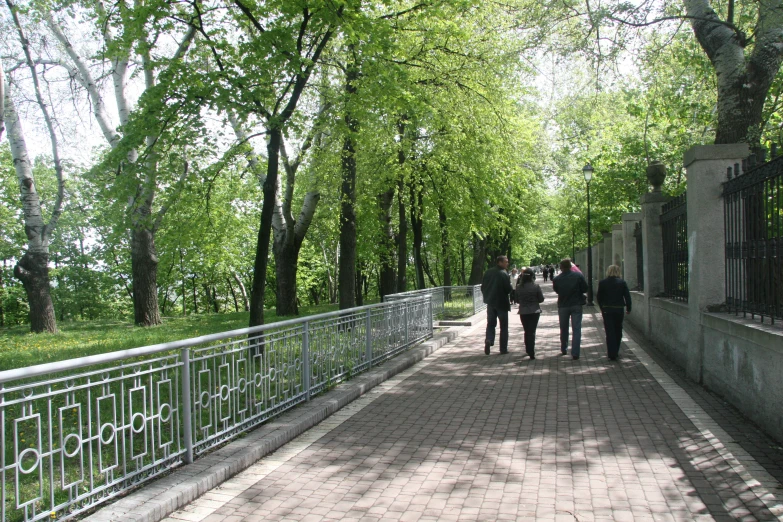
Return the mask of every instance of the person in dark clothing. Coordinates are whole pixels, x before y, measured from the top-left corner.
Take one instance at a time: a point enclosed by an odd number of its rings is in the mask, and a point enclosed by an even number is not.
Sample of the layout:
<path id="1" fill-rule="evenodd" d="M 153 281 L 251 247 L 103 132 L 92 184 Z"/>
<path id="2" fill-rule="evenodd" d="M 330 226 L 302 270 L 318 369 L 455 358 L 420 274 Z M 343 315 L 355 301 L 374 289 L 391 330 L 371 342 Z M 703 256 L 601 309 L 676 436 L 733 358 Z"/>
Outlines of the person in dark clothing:
<path id="1" fill-rule="evenodd" d="M 622 335 L 622 327 L 625 314 L 631 314 L 631 297 L 627 284 L 621 277 L 621 268 L 616 265 L 610 265 L 607 270 L 607 278 L 599 282 L 596 298 L 597 303 L 602 313 L 607 343 L 607 354 L 610 361 L 618 358 Z"/>
<path id="2" fill-rule="evenodd" d="M 549 273 L 549 266 L 547 265 L 546 264 L 543 268 L 543 278 L 545 282 L 548 281 Z"/>
<path id="3" fill-rule="evenodd" d="M 571 270 L 572 265 L 570 259 L 566 258 L 561 261 L 560 265 L 561 273 L 553 281 L 553 288 L 558 296 L 558 311 L 560 330 L 561 354 L 567 355 L 569 332 L 569 321 L 573 330 L 572 337 L 572 355 L 574 360 L 580 359 L 581 337 L 582 307 L 586 300 L 584 295 L 587 290 L 587 282 L 581 273 Z"/>
<path id="4" fill-rule="evenodd" d="M 555 273 L 555 267 L 552 265 L 550 265 L 549 270 L 549 279 L 553 281 L 554 281 Z"/>
<path id="5" fill-rule="evenodd" d="M 544 301 L 544 295 L 539 285 L 534 282 L 534 273 L 532 269 L 528 268 L 522 271 L 521 282 L 516 289 L 516 300 L 519 304 L 519 313 L 524 332 L 524 341 L 526 352 L 531 360 L 535 359 L 535 338 L 537 326 L 541 314 L 540 303 Z"/>
<path id="6" fill-rule="evenodd" d="M 499 319 L 500 325 L 500 354 L 508 354 L 508 313 L 510 309 L 509 297 L 513 289 L 510 282 L 510 278 L 506 270 L 510 260 L 505 256 L 499 256 L 496 261 L 497 265 L 485 272 L 481 286 L 484 301 L 487 305 L 487 323 L 485 341 L 485 354 L 489 356 L 490 348 L 494 343 L 495 337 L 495 329 Z"/>

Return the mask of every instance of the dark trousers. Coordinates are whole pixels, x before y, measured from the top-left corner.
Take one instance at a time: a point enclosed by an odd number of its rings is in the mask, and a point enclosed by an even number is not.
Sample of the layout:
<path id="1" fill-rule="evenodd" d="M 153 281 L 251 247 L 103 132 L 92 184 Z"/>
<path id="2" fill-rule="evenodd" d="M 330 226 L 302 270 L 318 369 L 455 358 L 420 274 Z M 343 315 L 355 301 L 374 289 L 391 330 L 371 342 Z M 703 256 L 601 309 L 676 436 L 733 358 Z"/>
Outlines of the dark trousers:
<path id="1" fill-rule="evenodd" d="M 508 348 L 508 310 L 500 309 L 488 304 L 487 307 L 487 322 L 485 342 L 490 345 L 494 345 L 495 335 L 495 329 L 499 319 L 500 325 L 500 352 L 506 352 Z"/>
<path id="2" fill-rule="evenodd" d="M 537 326 L 540 318 L 540 313 L 534 313 L 532 314 L 524 314 L 520 315 L 522 325 L 524 332 L 524 342 L 527 354 L 531 356 L 535 356 L 535 338 Z"/>
<path id="3" fill-rule="evenodd" d="M 602 312 L 607 343 L 607 356 L 612 359 L 618 357 L 622 336 L 622 328 L 625 312 L 621 309 L 619 310 L 607 310 Z"/>

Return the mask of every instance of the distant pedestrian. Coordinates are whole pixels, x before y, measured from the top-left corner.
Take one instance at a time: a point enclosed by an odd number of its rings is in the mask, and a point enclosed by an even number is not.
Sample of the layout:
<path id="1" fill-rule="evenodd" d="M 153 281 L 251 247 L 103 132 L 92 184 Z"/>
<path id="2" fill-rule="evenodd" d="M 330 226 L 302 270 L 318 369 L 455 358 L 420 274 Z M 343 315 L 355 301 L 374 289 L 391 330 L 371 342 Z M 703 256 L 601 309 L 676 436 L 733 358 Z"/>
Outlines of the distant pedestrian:
<path id="1" fill-rule="evenodd" d="M 618 358 L 622 335 L 622 327 L 625 314 L 630 314 L 632 305 L 630 293 L 627 284 L 621 277 L 621 268 L 616 265 L 610 265 L 606 273 L 607 277 L 599 282 L 596 298 L 597 303 L 602 313 L 607 343 L 607 354 L 610 361 Z"/>
<path id="2" fill-rule="evenodd" d="M 549 275 L 549 266 L 547 265 L 545 265 L 542 271 L 543 273 L 543 278 L 545 282 L 548 281 Z"/>
<path id="3" fill-rule="evenodd" d="M 513 290 L 515 289 L 519 278 L 519 274 L 516 267 L 514 267 L 511 272 L 510 278 L 510 282 Z M 510 301 L 513 305 L 515 302 L 515 292 L 512 291 Z"/>
<path id="4" fill-rule="evenodd" d="M 481 286 L 484 301 L 487 305 L 487 323 L 485 341 L 485 354 L 489 356 L 490 348 L 494 343 L 495 337 L 495 329 L 499 319 L 500 325 L 500 354 L 508 354 L 508 315 L 510 308 L 509 294 L 513 291 L 507 271 L 509 261 L 506 256 L 499 256 L 496 260 L 496 266 L 485 272 Z"/>
<path id="5" fill-rule="evenodd" d="M 581 273 L 571 270 L 572 265 L 570 259 L 566 258 L 560 262 L 561 273 L 553 280 L 553 288 L 558 296 L 558 310 L 560 333 L 561 353 L 566 356 L 568 347 L 569 331 L 569 322 L 572 329 L 572 355 L 574 360 L 580 359 L 581 337 L 582 307 L 586 301 L 584 294 L 587 290 L 587 283 Z"/>
<path id="6" fill-rule="evenodd" d="M 550 265 L 549 270 L 549 279 L 553 281 L 554 281 L 555 273 L 555 269 L 554 265 Z"/>
<path id="7" fill-rule="evenodd" d="M 535 338 L 537 326 L 540 318 L 541 312 L 540 303 L 544 301 L 544 295 L 539 285 L 534 282 L 535 275 L 533 269 L 527 268 L 522 273 L 520 279 L 521 283 L 517 287 L 516 292 L 516 299 L 519 304 L 519 313 L 524 332 L 524 341 L 526 352 L 530 359 L 535 359 Z"/>

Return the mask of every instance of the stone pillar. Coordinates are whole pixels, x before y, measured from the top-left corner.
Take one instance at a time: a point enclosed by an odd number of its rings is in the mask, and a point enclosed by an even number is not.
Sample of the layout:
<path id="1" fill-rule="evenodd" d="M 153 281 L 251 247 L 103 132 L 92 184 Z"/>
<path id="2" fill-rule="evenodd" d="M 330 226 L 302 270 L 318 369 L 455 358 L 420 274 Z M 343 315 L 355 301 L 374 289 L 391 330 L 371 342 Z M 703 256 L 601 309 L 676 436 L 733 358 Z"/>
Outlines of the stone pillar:
<path id="1" fill-rule="evenodd" d="M 656 191 L 645 194 L 641 197 L 642 216 L 643 255 L 644 277 L 644 297 L 647 313 L 645 320 L 645 333 L 649 339 L 651 332 L 650 307 L 650 300 L 664 291 L 662 235 L 660 220 L 661 208 L 670 198 L 664 194 Z"/>
<path id="2" fill-rule="evenodd" d="M 601 272 L 597 275 L 596 279 L 600 281 L 606 277 L 606 271 L 612 263 L 613 245 L 612 232 L 605 231 L 601 233 L 603 238 L 602 259 L 601 258 L 602 265 Z"/>
<path id="3" fill-rule="evenodd" d="M 688 298 L 689 320 L 687 363 L 686 373 L 693 381 L 702 382 L 704 351 L 715 347 L 705 347 L 702 325 L 702 315 L 710 306 L 725 304 L 725 247 L 724 208 L 721 183 L 725 181 L 727 168 L 750 156 L 747 144 L 695 146 L 685 152 L 684 165 L 687 171 L 688 261 Z"/>
<path id="4" fill-rule="evenodd" d="M 636 223 L 641 222 L 641 213 L 624 213 L 622 217 L 623 251 L 623 276 L 629 288 L 633 289 L 637 288 L 639 284 L 637 270 L 637 249 L 636 238 L 634 234 Z"/>
<path id="5" fill-rule="evenodd" d="M 623 234 L 623 228 L 621 224 L 616 224 L 612 226 L 612 263 L 610 264 L 617 265 L 622 271 L 624 262 L 623 241 L 624 241 Z"/>

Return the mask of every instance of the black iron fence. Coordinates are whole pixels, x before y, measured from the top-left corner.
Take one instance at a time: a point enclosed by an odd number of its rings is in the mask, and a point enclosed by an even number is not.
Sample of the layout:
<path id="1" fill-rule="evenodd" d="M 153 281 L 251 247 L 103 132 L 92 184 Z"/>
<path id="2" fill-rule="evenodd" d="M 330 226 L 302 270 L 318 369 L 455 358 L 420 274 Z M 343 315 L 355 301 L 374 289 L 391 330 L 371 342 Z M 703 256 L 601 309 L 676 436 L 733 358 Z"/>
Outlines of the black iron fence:
<path id="1" fill-rule="evenodd" d="M 643 240 L 641 222 L 637 222 L 634 229 L 634 234 L 636 245 L 636 262 L 637 284 L 637 290 L 644 291 L 644 274 L 643 251 Z"/>
<path id="2" fill-rule="evenodd" d="M 756 158 L 752 157 L 728 169 L 728 181 L 723 184 L 726 255 L 726 304 L 730 312 L 770 319 L 783 319 L 783 156 L 775 157 L 777 148 L 773 147 L 772 152 L 773 160 L 756 165 Z"/>
<path id="3" fill-rule="evenodd" d="M 688 252 L 687 229 L 687 197 L 685 193 L 674 198 L 663 206 L 660 218 L 661 222 L 663 247 L 664 295 L 670 298 L 686 301 L 688 300 Z"/>

